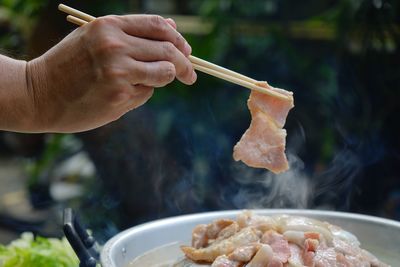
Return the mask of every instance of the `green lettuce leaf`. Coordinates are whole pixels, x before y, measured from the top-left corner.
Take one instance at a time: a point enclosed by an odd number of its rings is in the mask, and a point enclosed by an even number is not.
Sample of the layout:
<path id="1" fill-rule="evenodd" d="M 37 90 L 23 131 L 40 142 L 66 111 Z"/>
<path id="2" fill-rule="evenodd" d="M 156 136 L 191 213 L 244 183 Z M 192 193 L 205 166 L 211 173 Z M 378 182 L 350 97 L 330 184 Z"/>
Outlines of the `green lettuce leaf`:
<path id="1" fill-rule="evenodd" d="M 32 233 L 22 233 L 21 238 L 11 242 L 8 246 L 0 245 L 0 267 L 40 267 L 44 266 L 49 267 L 77 267 L 79 264 L 79 260 L 68 242 L 65 238 L 61 239 L 52 238 L 34 237 Z"/>

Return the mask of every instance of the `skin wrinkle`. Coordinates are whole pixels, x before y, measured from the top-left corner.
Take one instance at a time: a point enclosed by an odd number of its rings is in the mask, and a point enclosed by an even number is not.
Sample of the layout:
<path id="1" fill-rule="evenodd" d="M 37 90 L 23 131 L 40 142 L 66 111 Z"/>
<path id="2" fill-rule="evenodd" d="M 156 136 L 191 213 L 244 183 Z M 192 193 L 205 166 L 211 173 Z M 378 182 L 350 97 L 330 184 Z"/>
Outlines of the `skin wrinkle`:
<path id="1" fill-rule="evenodd" d="M 29 62 L 30 72 L 31 88 L 29 89 L 34 97 L 34 102 L 36 113 L 36 118 L 35 120 L 38 128 L 42 128 L 47 132 L 51 132 L 57 121 L 63 119 L 63 115 L 66 105 L 66 100 L 64 95 L 59 95 L 53 86 L 50 86 L 55 83 L 55 78 L 53 78 L 49 70 L 45 69 L 46 64 L 40 61 L 46 61 L 46 58 L 39 58 Z M 54 68 L 60 70 L 59 65 Z M 63 76 L 58 79 L 63 81 Z M 54 110 L 54 112 L 48 111 L 50 110 Z"/>
<path id="2" fill-rule="evenodd" d="M 31 71 L 32 63 L 33 62 L 26 62 L 25 67 L 25 73 L 26 91 L 28 96 L 31 100 L 32 108 L 33 115 L 36 116 L 38 108 L 38 99 L 36 91 L 34 88 Z"/>
<path id="3" fill-rule="evenodd" d="M 33 115 L 28 93 L 26 89 L 26 61 L 16 60 L 0 55 L 0 80 L 2 81 L 0 84 L 0 102 L 1 109 L 0 118 L 0 129 L 4 130 L 8 130 L 15 127 L 15 131 L 20 131 L 25 127 L 32 127 L 31 122 Z"/>

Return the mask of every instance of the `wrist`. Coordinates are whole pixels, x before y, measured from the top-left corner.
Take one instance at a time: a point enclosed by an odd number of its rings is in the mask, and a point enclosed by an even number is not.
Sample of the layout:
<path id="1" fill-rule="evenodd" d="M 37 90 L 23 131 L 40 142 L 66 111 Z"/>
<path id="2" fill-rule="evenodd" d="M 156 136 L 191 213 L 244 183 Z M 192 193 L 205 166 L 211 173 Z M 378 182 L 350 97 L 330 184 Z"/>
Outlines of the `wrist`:
<path id="1" fill-rule="evenodd" d="M 47 109 L 50 103 L 46 103 L 46 99 L 48 99 L 48 83 L 47 78 L 48 74 L 46 70 L 45 61 L 43 56 L 32 60 L 26 63 L 26 90 L 30 100 L 31 110 L 32 110 L 31 123 L 32 131 L 37 132 L 46 132 L 50 131 L 49 125 L 51 125 L 49 111 L 48 113 Z"/>
<path id="2" fill-rule="evenodd" d="M 0 87 L 0 129 L 5 130 L 23 132 L 30 132 L 32 127 L 32 120 L 33 110 L 27 88 L 27 78 L 26 74 L 27 66 L 27 62 L 22 60 L 17 60 L 0 55 L 0 78 L 1 82 Z"/>

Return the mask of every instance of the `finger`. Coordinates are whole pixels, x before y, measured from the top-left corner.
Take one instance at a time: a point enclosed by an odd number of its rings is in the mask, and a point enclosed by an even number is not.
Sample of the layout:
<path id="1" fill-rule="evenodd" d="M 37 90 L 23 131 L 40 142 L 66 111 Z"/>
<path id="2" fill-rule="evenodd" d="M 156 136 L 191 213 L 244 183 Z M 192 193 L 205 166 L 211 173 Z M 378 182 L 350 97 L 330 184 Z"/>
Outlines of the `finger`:
<path id="1" fill-rule="evenodd" d="M 177 29 L 177 25 L 175 21 L 171 18 L 168 18 L 164 20 L 168 21 L 166 22 L 169 24 L 175 29 Z"/>
<path id="2" fill-rule="evenodd" d="M 124 16 L 119 16 L 122 22 L 121 27 L 122 30 L 129 35 L 155 40 L 166 41 L 170 42 L 173 44 L 186 56 L 190 55 L 192 50 L 188 43 L 180 33 L 163 18 L 161 16 L 153 15 L 128 15 Z"/>
<path id="3" fill-rule="evenodd" d="M 153 87 L 162 87 L 170 83 L 175 79 L 176 73 L 175 66 L 171 62 L 165 61 L 147 62 L 135 61 L 134 66 L 132 71 L 133 75 L 133 82 L 138 81 L 137 84 L 142 84 L 146 86 Z"/>
<path id="4" fill-rule="evenodd" d="M 126 110 L 129 111 L 138 107 L 144 104 L 150 99 L 154 92 L 154 88 L 152 87 L 147 86 L 143 85 L 134 85 L 132 88 L 132 92 L 130 101 L 127 104 Z"/>
<path id="5" fill-rule="evenodd" d="M 131 57 L 138 61 L 152 62 L 157 61 L 168 61 L 174 64 L 176 72 L 176 77 L 182 82 L 189 85 L 194 83 L 196 75 L 193 68 L 192 64 L 175 46 L 168 42 L 164 42 L 156 41 L 133 37 L 129 36 L 127 39 L 130 49 L 129 53 Z"/>
<path id="6" fill-rule="evenodd" d="M 117 113 L 120 114 L 124 114 L 135 108 L 139 107 L 145 103 L 150 99 L 154 92 L 154 88 L 152 87 L 147 86 L 143 85 L 130 85 L 130 90 L 125 94 L 126 96 L 123 102 L 119 103 Z"/>

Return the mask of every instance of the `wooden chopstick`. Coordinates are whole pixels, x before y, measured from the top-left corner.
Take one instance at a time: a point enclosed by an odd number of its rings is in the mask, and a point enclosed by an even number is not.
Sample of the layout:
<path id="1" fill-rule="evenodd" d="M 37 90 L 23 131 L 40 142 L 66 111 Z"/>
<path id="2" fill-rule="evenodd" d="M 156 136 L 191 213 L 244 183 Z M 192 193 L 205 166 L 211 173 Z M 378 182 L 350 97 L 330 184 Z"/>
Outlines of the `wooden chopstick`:
<path id="1" fill-rule="evenodd" d="M 86 13 L 82 12 L 78 10 L 63 4 L 59 4 L 58 9 L 63 12 L 78 18 L 87 22 L 93 21 L 97 18 Z"/>
<path id="2" fill-rule="evenodd" d="M 257 91 L 261 93 L 267 94 L 284 99 L 288 99 L 288 97 L 282 94 L 274 92 L 275 91 L 269 91 L 267 88 L 259 86 L 254 83 L 243 80 L 237 77 L 225 74 L 214 69 L 208 68 L 204 66 L 196 64 L 197 63 L 192 63 L 193 67 L 197 70 L 224 80 L 228 81 L 232 83 L 237 84 L 250 89 L 253 90 Z"/>
<path id="3" fill-rule="evenodd" d="M 73 15 L 68 15 L 66 19 L 68 20 L 66 21 L 68 21 L 79 26 L 82 26 L 88 23 L 88 22 L 76 17 L 72 16 Z"/>
<path id="4" fill-rule="evenodd" d="M 242 86 L 274 97 L 287 100 L 288 98 L 286 95 L 282 94 L 256 84 L 261 82 L 241 74 L 204 60 L 191 55 L 190 54 L 189 59 L 192 63 L 193 67 L 197 70 L 216 77 Z M 82 26 L 96 19 L 97 18 L 90 15 L 70 7 L 63 4 L 60 4 L 58 7 L 60 11 L 62 11 L 68 14 L 67 19 L 70 22 L 79 26 Z"/>
<path id="5" fill-rule="evenodd" d="M 241 80 L 246 81 L 250 83 L 254 83 L 258 82 L 258 81 L 246 76 L 233 71 L 220 66 L 210 62 L 204 60 L 194 56 L 190 55 L 189 58 L 192 63 L 195 64 L 206 67 L 206 68 L 217 71 L 218 72 L 223 73 L 230 76 L 235 77 Z"/>

